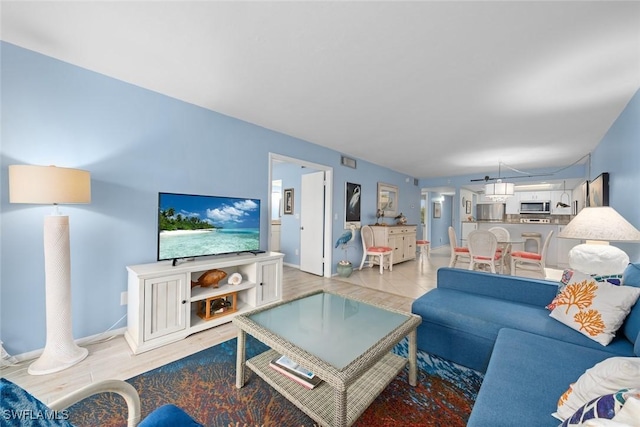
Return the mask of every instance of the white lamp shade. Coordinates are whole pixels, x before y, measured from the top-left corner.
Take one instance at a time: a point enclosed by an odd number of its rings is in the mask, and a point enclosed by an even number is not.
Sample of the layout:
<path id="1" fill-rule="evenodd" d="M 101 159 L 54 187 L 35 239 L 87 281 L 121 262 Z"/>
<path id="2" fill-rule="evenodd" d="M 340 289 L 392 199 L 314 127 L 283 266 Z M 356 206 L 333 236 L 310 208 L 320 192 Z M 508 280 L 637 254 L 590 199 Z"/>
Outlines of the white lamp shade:
<path id="1" fill-rule="evenodd" d="M 15 165 L 9 165 L 9 203 L 48 204 L 85 204 L 91 202 L 91 187 L 90 172 L 83 170 L 50 166 Z"/>
<path id="2" fill-rule="evenodd" d="M 485 196 L 494 199 L 501 199 L 503 200 L 514 195 L 514 184 L 502 182 L 499 178 L 495 183 L 490 183 L 485 185 Z"/>
<path id="3" fill-rule="evenodd" d="M 581 210 L 577 216 L 571 220 L 558 237 L 576 239 L 597 241 L 620 242 L 640 242 L 640 231 L 631 224 L 611 207 L 588 207 Z"/>

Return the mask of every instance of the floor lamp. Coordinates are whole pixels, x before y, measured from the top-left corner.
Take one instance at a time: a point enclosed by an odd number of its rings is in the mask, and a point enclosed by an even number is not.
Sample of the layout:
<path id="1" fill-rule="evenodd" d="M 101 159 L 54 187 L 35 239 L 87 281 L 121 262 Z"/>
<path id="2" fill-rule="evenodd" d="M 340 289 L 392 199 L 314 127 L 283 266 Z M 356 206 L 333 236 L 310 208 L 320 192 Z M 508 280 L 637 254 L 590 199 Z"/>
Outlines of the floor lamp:
<path id="1" fill-rule="evenodd" d="M 57 204 L 66 204 L 91 203 L 90 175 L 88 171 L 50 166 L 13 165 L 9 167 L 9 203 L 46 204 L 54 204 L 54 210 L 51 215 L 45 217 L 44 230 L 45 289 L 46 297 L 46 343 L 42 355 L 28 367 L 28 374 L 41 375 L 57 372 L 72 366 L 84 359 L 88 355 L 88 350 L 77 346 L 74 341 L 72 331 L 70 269 L 69 218 L 59 213 Z"/>

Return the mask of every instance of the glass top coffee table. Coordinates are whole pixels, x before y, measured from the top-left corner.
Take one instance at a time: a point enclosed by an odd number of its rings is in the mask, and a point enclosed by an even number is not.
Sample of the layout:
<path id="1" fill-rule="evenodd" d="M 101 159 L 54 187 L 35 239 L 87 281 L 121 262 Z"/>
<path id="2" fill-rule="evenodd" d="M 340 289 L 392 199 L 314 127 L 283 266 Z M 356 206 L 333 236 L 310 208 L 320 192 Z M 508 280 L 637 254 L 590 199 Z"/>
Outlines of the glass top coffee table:
<path id="1" fill-rule="evenodd" d="M 409 362 L 409 384 L 415 387 L 417 378 L 416 345 L 416 328 L 422 322 L 419 316 L 367 303 L 329 292 L 318 291 L 290 301 L 286 301 L 234 317 L 233 322 L 239 329 L 237 359 L 236 386 L 241 389 L 245 380 L 245 364 L 279 392 L 322 426 L 344 427 L 352 425 L 371 403 Z M 269 362 L 283 354 L 324 380 L 316 388 L 308 389 L 270 367 Z M 246 332 L 268 345 L 271 349 L 245 362 L 245 346 Z M 390 350 L 405 337 L 409 337 L 409 359 L 394 354 Z"/>

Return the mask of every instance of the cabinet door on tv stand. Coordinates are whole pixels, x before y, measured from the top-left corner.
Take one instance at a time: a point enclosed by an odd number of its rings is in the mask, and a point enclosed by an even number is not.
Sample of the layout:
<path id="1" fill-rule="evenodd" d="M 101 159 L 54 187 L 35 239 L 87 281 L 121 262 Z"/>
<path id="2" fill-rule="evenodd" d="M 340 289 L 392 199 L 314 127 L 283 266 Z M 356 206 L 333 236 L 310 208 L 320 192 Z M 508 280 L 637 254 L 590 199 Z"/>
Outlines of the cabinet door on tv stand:
<path id="1" fill-rule="evenodd" d="M 261 262 L 257 264 L 258 272 L 258 276 L 256 302 L 258 306 L 280 300 L 282 291 L 281 287 L 282 281 L 282 264 L 281 260 L 276 260 L 274 261 Z"/>
<path id="2" fill-rule="evenodd" d="M 189 314 L 189 305 L 186 300 L 187 284 L 186 275 L 180 273 L 179 275 L 165 276 L 157 278 L 145 280 L 144 291 L 144 341 L 154 339 L 174 333 L 185 329 L 187 324 L 187 317 Z"/>

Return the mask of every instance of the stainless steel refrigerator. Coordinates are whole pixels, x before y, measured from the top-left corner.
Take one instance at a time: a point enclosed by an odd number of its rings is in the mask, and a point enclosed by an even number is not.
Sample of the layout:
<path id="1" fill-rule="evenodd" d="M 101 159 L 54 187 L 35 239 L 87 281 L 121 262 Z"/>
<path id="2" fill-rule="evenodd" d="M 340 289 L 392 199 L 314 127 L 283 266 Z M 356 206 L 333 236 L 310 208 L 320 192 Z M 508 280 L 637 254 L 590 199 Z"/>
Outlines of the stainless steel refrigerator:
<path id="1" fill-rule="evenodd" d="M 476 204 L 476 221 L 482 221 L 497 222 L 504 221 L 505 215 L 505 203 L 493 203 L 489 204 Z"/>

